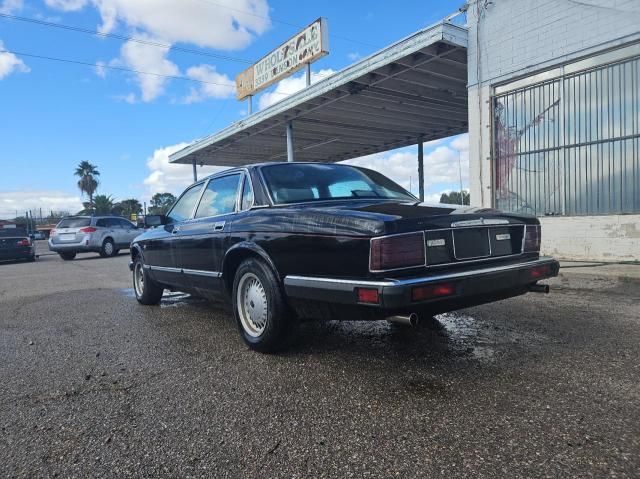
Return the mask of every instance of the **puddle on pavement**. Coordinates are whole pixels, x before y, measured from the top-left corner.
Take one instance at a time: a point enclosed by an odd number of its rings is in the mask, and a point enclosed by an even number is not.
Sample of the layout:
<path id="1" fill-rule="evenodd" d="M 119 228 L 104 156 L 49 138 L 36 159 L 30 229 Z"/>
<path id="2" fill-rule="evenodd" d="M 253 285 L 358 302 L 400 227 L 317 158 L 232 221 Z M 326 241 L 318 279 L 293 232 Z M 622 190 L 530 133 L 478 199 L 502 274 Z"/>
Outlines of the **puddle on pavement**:
<path id="1" fill-rule="evenodd" d="M 497 322 L 483 321 L 462 313 L 453 312 L 439 315 L 435 317 L 444 327 L 451 342 L 455 344 L 465 353 L 479 360 L 495 360 L 499 356 L 513 350 L 514 345 L 521 344 L 530 347 L 535 347 L 545 342 L 545 337 L 537 333 L 524 329 L 518 328 L 518 320 Z"/>
<path id="2" fill-rule="evenodd" d="M 308 334 L 318 336 L 334 335 L 338 338 L 349 341 L 358 338 L 358 342 L 373 347 L 382 345 L 407 352 L 429 350 L 436 354 L 486 362 L 497 361 L 503 354 L 509 354 L 518 343 L 529 348 L 538 346 L 545 341 L 544 337 L 529 330 L 519 328 L 518 321 L 490 321 L 479 319 L 471 315 L 458 312 L 439 314 L 433 319 L 425 319 L 415 328 L 400 327 L 386 321 L 330 321 L 320 325 L 310 326 Z M 316 328 L 323 330 L 319 335 Z"/>
<path id="3" fill-rule="evenodd" d="M 494 337 L 487 333 L 488 328 L 486 324 L 478 321 L 471 316 L 458 313 L 446 313 L 435 316 L 436 320 L 441 324 L 447 333 L 450 342 L 454 343 L 460 347 L 464 352 L 479 360 L 492 360 L 495 356 L 497 344 Z"/>
<path id="4" fill-rule="evenodd" d="M 166 290 L 162 297 L 160 305 L 161 308 L 172 308 L 184 306 L 196 303 L 204 302 L 205 300 L 201 298 L 194 297 L 188 294 L 179 292 L 167 292 Z M 135 299 L 135 293 L 133 288 L 124 288 L 119 291 L 127 297 Z"/>

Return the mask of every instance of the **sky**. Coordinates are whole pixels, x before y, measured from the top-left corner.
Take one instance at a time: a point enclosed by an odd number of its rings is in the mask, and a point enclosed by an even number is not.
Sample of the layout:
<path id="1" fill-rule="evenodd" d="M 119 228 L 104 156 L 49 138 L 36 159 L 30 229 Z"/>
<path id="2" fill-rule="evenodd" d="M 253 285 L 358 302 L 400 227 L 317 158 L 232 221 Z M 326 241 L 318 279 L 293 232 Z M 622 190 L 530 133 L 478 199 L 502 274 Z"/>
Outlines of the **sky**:
<path id="1" fill-rule="evenodd" d="M 98 194 L 110 194 L 117 200 L 134 198 L 147 202 L 154 193 L 167 191 L 178 195 L 192 180 L 191 166 L 169 164 L 167 155 L 246 116 L 246 104 L 235 100 L 234 79 L 236 74 L 320 16 L 329 20 L 330 53 L 312 65 L 313 81 L 319 81 L 393 42 L 458 10 L 464 0 L 404 0 L 400 2 L 377 0 L 308 2 L 277 0 L 0 0 L 0 218 L 10 218 L 29 209 L 77 212 L 83 205 L 73 172 L 77 164 L 85 159 L 96 165 L 101 173 Z M 425 184 L 427 201 L 438 202 L 441 192 L 460 189 L 459 160 L 464 188 L 468 187 L 468 138 L 466 134 L 425 144 Z M 375 168 L 417 193 L 417 146 L 349 160 L 353 164 Z M 270 87 L 254 99 L 254 109 L 263 109 L 305 86 L 300 72 Z M 207 83 L 123 71 L 119 68 L 203 81 Z M 85 64 L 55 61 L 39 57 L 59 58 Z M 199 174 L 217 171 L 204 167 Z"/>

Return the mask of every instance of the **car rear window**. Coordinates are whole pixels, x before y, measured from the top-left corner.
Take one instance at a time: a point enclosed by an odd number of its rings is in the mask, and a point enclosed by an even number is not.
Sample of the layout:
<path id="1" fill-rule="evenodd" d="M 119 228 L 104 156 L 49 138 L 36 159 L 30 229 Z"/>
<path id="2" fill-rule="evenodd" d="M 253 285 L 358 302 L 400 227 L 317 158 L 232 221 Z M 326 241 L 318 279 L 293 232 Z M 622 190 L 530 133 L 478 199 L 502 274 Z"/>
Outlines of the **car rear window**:
<path id="1" fill-rule="evenodd" d="M 58 228 L 76 228 L 90 226 L 91 218 L 66 218 L 61 220 L 57 227 Z"/>
<path id="2" fill-rule="evenodd" d="M 27 235 L 26 230 L 25 230 L 21 228 L 0 228 L 0 237 L 26 237 Z"/>

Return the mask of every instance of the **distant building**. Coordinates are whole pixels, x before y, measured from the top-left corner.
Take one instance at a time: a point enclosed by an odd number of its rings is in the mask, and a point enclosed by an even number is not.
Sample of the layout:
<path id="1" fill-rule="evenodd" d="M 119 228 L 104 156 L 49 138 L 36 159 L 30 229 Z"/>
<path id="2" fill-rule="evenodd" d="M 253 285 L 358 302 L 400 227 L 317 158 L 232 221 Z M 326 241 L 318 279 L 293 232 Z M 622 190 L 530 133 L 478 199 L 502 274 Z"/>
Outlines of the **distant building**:
<path id="1" fill-rule="evenodd" d="M 17 226 L 17 224 L 15 222 L 6 220 L 0 220 L 0 228 L 16 228 Z"/>
<path id="2" fill-rule="evenodd" d="M 600 260 L 640 260 L 640 0 L 590 0 L 581 2 L 566 0 L 475 0 L 468 2 L 468 71 L 471 199 L 473 204 L 496 207 L 509 211 L 536 214 L 543 224 L 543 250 L 562 258 Z"/>

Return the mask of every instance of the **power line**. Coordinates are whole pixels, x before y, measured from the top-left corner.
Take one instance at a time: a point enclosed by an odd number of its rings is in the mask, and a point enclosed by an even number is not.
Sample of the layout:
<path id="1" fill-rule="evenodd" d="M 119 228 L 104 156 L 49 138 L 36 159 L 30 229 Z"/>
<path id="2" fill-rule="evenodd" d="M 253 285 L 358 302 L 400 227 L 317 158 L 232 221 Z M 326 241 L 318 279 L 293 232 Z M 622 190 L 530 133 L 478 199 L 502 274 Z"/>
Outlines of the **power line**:
<path id="1" fill-rule="evenodd" d="M 169 75 L 152 72 L 149 72 L 109 65 L 91 63 L 77 60 L 67 59 L 27 53 L 9 50 L 1 49 L 0 53 L 8 53 L 21 56 L 60 62 L 76 64 L 87 66 L 123 71 L 160 77 L 194 82 L 199 83 L 215 85 L 231 88 L 235 88 L 235 85 L 228 84 L 195 79 L 190 77 L 179 75 Z"/>
<path id="2" fill-rule="evenodd" d="M 66 30 L 109 38 L 113 38 L 123 41 L 130 41 L 150 46 L 158 47 L 170 50 L 200 55 L 230 61 L 240 62 L 247 64 L 254 64 L 250 60 L 222 55 L 196 50 L 148 40 L 140 39 L 140 38 L 109 33 L 105 33 L 80 27 L 44 21 L 36 19 L 0 13 L 0 18 L 4 18 L 31 23 L 49 27 L 58 28 Z M 314 73 L 323 79 L 329 75 L 323 75 L 319 73 Z"/>
<path id="3" fill-rule="evenodd" d="M 108 38 L 112 38 L 124 41 L 129 41 L 150 46 L 158 47 L 170 50 L 199 55 L 216 58 L 222 60 L 238 62 L 248 64 L 254 63 L 247 59 L 240 58 L 201 51 L 172 45 L 154 41 L 141 39 L 136 37 L 120 35 L 119 34 L 107 33 L 75 26 L 56 23 L 30 18 L 0 13 L 0 17 L 25 22 L 31 23 L 43 26 L 61 29 L 88 34 Z"/>
<path id="4" fill-rule="evenodd" d="M 273 22 L 285 25 L 299 29 L 306 28 L 296 24 L 262 15 L 252 12 L 232 7 L 209 0 L 198 0 L 198 1 L 223 8 L 259 18 L 265 19 Z M 380 46 L 343 36 L 335 34 L 329 34 L 330 37 L 364 45 L 375 48 L 380 48 Z"/>
<path id="5" fill-rule="evenodd" d="M 159 77 L 193 82 L 197 83 L 215 85 L 230 88 L 235 88 L 235 85 L 202 80 L 180 75 L 167 75 L 154 72 L 150 72 L 104 64 L 99 64 L 69 59 L 33 54 L 12 50 L 0 49 L 0 53 L 8 53 L 21 56 L 47 60 L 65 63 L 75 64 L 100 68 L 122 71 Z M 272 93 L 285 96 L 289 96 L 289 93 L 275 92 Z"/>

